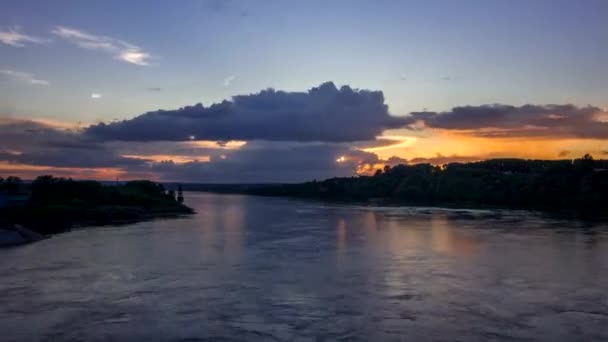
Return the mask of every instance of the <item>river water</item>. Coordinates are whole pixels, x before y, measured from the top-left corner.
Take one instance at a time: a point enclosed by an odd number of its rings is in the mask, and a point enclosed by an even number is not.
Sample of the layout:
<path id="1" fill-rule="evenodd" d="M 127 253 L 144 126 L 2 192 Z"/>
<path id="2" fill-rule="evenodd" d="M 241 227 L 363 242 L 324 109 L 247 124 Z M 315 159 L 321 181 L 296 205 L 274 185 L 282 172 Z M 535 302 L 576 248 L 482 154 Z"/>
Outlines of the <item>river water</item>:
<path id="1" fill-rule="evenodd" d="M 126 340 L 171 341 L 332 341 L 504 341 L 517 340 L 574 341 L 608 340 L 608 225 L 553 219 L 525 212 L 449 210 L 426 208 L 370 207 L 318 203 L 276 198 L 187 193 L 185 201 L 199 212 L 193 217 L 145 222 L 124 226 L 75 230 L 32 245 L 0 250 L 0 332 L 2 341 Z"/>

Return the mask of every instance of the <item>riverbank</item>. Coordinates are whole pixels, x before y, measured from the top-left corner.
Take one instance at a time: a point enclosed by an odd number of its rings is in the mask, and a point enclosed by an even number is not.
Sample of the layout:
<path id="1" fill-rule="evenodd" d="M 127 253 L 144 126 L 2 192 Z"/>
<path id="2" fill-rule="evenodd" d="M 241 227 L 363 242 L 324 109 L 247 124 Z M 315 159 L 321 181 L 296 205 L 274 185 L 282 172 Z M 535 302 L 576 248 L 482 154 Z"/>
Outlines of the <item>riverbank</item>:
<path id="1" fill-rule="evenodd" d="M 28 229 L 22 226 L 18 225 L 11 226 L 0 226 L 0 247 L 10 247 L 17 246 L 43 240 L 49 237 Z"/>
<path id="2" fill-rule="evenodd" d="M 572 217 L 603 218 L 608 217 L 608 160 L 594 160 L 588 156 L 581 159 L 557 161 L 543 160 L 500 159 L 469 163 L 454 163 L 441 167 L 428 164 L 406 165 L 398 165 L 378 170 L 374 176 L 345 177 L 294 184 L 271 185 L 247 189 L 246 194 L 266 196 L 275 196 L 340 202 L 344 203 L 447 207 L 481 209 L 507 209 L 528 210 L 559 214 Z"/>
<path id="3" fill-rule="evenodd" d="M 103 206 L 95 207 L 61 206 L 56 206 L 28 207 L 13 208 L 8 212 L 3 213 L 4 219 L 12 223 L 18 223 L 35 231 L 46 234 L 54 234 L 69 230 L 74 227 L 91 226 L 100 226 L 116 224 L 131 223 L 165 217 L 175 217 L 185 215 L 194 214 L 193 210 L 185 206 L 181 206 L 172 208 L 149 208 L 137 206 Z"/>
<path id="4" fill-rule="evenodd" d="M 134 181 L 113 185 L 106 185 L 93 181 L 77 181 L 46 176 L 37 178 L 31 185 L 31 192 L 25 205 L 0 208 L 0 224 L 9 225 L 18 224 L 41 234 L 54 234 L 69 230 L 74 227 L 87 226 L 96 226 L 144 221 L 160 217 L 172 217 L 193 214 L 194 210 L 183 204 L 183 195 L 180 191 L 177 196 L 174 191 L 166 191 L 162 185 L 148 181 Z"/>

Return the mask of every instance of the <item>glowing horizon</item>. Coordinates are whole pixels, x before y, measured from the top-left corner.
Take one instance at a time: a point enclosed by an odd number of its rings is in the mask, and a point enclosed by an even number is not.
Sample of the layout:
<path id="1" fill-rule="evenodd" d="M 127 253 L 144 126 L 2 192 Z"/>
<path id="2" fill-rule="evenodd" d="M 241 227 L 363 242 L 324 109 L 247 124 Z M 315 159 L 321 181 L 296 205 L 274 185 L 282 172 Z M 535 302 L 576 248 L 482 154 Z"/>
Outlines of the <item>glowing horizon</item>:
<path id="1" fill-rule="evenodd" d="M 64 1 L 42 2 L 29 0 L 4 5 L 0 21 L 0 176 L 32 176 L 36 172 L 98 179 L 114 177 L 213 182 L 301 181 L 331 177 L 373 173 L 375 169 L 398 163 L 442 163 L 496 158 L 573 159 L 588 153 L 599 159 L 608 156 L 608 67 L 608 47 L 604 43 L 608 25 L 602 15 L 608 11 L 608 2 L 584 0 L 556 5 L 553 1 L 456 3 L 451 1 L 377 3 L 365 1 L 323 3 L 323 10 L 310 3 L 259 3 L 237 0 L 216 5 L 212 2 L 153 3 L 147 6 L 110 0 L 98 6 Z M 183 20 L 167 20 L 167 12 Z M 134 16 L 146 19 L 132 26 Z"/>

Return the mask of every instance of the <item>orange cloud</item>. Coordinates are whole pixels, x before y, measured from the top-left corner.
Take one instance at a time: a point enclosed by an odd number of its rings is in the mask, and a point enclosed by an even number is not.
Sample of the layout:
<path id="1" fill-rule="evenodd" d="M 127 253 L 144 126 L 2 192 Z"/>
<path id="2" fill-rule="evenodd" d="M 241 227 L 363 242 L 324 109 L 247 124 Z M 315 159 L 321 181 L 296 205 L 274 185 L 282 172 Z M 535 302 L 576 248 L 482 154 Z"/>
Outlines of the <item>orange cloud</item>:
<path id="1" fill-rule="evenodd" d="M 67 122 L 54 119 L 44 118 L 27 118 L 27 119 L 8 117 L 0 117 L 0 125 L 10 124 L 17 123 L 21 123 L 27 121 L 40 124 L 41 125 L 46 126 L 50 128 L 62 130 L 72 129 L 76 129 L 79 125 L 71 122 Z"/>
<path id="2" fill-rule="evenodd" d="M 121 157 L 139 159 L 148 161 L 153 162 L 159 162 L 170 161 L 176 164 L 183 164 L 191 162 L 210 162 L 210 156 L 198 156 L 176 155 L 140 155 L 126 154 Z"/>
<path id="3" fill-rule="evenodd" d="M 0 162 L 0 176 L 4 177 L 13 176 L 17 176 L 23 179 L 35 179 L 38 175 L 49 174 L 61 177 L 69 177 L 77 179 L 108 180 L 115 180 L 116 178 L 125 179 L 150 178 L 155 179 L 156 177 L 152 174 L 129 174 L 118 168 L 76 168 L 58 167 L 38 166 L 23 164 L 19 164 Z"/>
<path id="4" fill-rule="evenodd" d="M 415 144 L 418 139 L 417 137 L 409 136 L 397 136 L 390 135 L 386 136 L 380 136 L 376 138 L 379 142 L 391 142 L 387 145 L 378 146 L 363 148 L 361 150 L 366 152 L 370 152 L 374 153 L 382 151 L 392 150 L 409 147 Z"/>
<path id="5" fill-rule="evenodd" d="M 210 141 L 202 140 L 194 140 L 186 142 L 186 144 L 199 148 L 214 148 L 233 149 L 237 149 L 247 144 L 247 142 L 245 141 L 234 140 L 225 142 Z"/>
<path id="6" fill-rule="evenodd" d="M 427 158 L 434 158 L 439 154 L 443 156 L 455 156 L 474 157 L 480 159 L 507 157 L 538 159 L 557 159 L 564 158 L 562 151 L 569 151 L 572 158 L 589 153 L 599 156 L 608 144 L 607 140 L 595 139 L 536 137 L 507 137 L 503 138 L 472 136 L 465 131 L 452 131 L 437 129 L 429 129 L 424 132 L 425 136 L 419 138 L 413 143 L 406 146 L 390 146 L 374 151 L 382 160 L 395 156 L 406 159 Z M 407 130 L 400 133 L 407 134 Z"/>

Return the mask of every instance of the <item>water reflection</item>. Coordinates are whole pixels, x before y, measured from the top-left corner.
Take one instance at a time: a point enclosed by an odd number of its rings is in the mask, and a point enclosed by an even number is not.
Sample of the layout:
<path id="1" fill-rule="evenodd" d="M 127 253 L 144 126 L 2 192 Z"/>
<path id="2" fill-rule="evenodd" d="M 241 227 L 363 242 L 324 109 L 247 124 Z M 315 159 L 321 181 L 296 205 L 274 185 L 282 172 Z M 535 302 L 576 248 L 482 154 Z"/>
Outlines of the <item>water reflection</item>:
<path id="1" fill-rule="evenodd" d="M 21 248 L 0 250 L 0 326 L 4 340 L 95 340 L 101 337 L 116 340 L 199 340 L 212 339 L 257 340 L 465 340 L 519 339 L 526 340 L 608 340 L 608 233 L 605 224 L 588 225 L 517 212 L 448 211 L 423 208 L 358 207 L 270 198 L 186 193 L 187 202 L 199 212 L 195 217 L 147 222 L 127 226 L 76 231 Z"/>
<path id="2" fill-rule="evenodd" d="M 472 256 L 476 251 L 480 244 L 480 238 L 475 236 L 470 233 L 464 232 L 459 229 L 455 229 L 453 223 L 451 225 L 446 216 L 439 215 L 430 219 L 431 233 L 431 241 L 433 250 L 439 253 L 445 253 L 454 256 Z"/>
<path id="3" fill-rule="evenodd" d="M 337 244 L 338 254 L 341 255 L 343 254 L 346 242 L 346 222 L 343 218 L 339 218 L 337 224 L 336 228 Z"/>
<path id="4" fill-rule="evenodd" d="M 204 213 L 203 217 L 199 222 L 199 230 L 198 237 L 201 243 L 201 248 L 204 249 L 210 246 L 217 250 L 222 252 L 226 258 L 235 261 L 240 256 L 243 244 L 243 239 L 245 220 L 247 214 L 248 206 L 244 202 L 248 199 L 242 196 L 222 197 L 217 198 L 206 196 L 198 196 L 194 195 L 189 200 L 189 205 L 195 207 L 198 212 Z"/>

